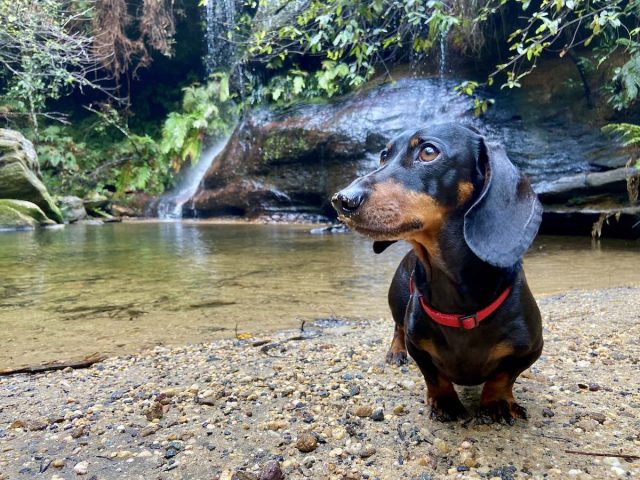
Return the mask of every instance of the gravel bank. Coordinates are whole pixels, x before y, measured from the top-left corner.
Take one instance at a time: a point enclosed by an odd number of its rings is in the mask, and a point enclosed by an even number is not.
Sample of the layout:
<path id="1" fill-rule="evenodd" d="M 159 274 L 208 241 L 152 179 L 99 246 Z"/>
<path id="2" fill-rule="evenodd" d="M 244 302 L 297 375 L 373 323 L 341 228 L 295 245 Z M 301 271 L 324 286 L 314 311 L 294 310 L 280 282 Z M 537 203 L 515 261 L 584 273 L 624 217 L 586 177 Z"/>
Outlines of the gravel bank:
<path id="1" fill-rule="evenodd" d="M 87 369 L 0 378 L 0 478 L 93 479 L 278 479 L 280 467 L 285 478 L 338 479 L 542 478 L 575 479 L 640 478 L 639 459 L 589 455 L 570 452 L 640 456 L 640 287 L 569 293 L 541 299 L 546 345 L 542 358 L 521 377 L 514 392 L 530 412 L 530 420 L 513 425 L 481 425 L 472 420 L 448 425 L 429 421 L 424 402 L 425 385 L 414 363 L 402 368 L 384 366 L 383 360 L 393 330 L 391 320 L 375 320 L 355 325 L 307 327 L 305 340 L 294 339 L 301 332 L 293 331 L 239 341 L 225 340 L 209 344 L 170 349 L 158 348 L 130 356 L 113 358 Z M 473 410 L 479 389 L 461 389 L 463 402 Z"/>

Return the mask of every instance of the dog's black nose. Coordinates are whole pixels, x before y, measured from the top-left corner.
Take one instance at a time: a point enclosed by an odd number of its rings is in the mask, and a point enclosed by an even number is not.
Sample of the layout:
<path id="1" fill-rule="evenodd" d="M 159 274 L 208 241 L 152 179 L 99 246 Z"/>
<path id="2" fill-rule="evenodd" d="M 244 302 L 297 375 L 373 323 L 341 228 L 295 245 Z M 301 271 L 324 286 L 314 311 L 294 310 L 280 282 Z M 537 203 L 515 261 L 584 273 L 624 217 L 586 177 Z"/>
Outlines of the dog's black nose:
<path id="1" fill-rule="evenodd" d="M 356 212 L 363 202 L 365 197 L 362 191 L 348 191 L 343 190 L 335 194 L 332 199 L 332 206 L 341 214 L 347 216 L 354 214 Z"/>

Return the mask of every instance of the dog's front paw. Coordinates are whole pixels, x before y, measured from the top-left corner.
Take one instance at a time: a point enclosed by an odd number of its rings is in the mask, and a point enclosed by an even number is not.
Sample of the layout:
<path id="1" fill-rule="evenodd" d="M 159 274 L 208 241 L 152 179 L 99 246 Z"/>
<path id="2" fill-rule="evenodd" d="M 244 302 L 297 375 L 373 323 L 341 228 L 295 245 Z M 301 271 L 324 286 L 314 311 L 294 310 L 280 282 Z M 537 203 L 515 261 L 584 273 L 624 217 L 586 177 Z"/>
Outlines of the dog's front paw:
<path id="1" fill-rule="evenodd" d="M 386 355 L 386 363 L 390 365 L 395 365 L 400 366 L 408 363 L 407 351 L 393 351 L 391 348 Z"/>
<path id="2" fill-rule="evenodd" d="M 514 424 L 516 419 L 528 420 L 528 415 L 526 409 L 518 404 L 515 400 L 500 399 L 481 405 L 477 413 L 477 421 L 484 424 L 504 422 L 510 425 Z"/>
<path id="3" fill-rule="evenodd" d="M 444 422 L 454 421 L 460 419 L 468 418 L 469 414 L 464 406 L 457 397 L 445 396 L 428 398 L 428 403 L 430 407 L 429 417 L 433 420 Z"/>

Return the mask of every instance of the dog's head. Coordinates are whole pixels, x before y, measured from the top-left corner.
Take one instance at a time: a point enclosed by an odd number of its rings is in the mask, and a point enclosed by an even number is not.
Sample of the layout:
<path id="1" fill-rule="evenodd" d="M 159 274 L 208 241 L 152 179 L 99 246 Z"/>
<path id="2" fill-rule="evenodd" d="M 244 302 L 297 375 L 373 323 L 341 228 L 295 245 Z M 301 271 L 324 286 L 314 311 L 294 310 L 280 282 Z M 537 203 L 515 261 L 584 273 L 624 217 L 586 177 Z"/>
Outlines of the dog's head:
<path id="1" fill-rule="evenodd" d="M 406 240 L 420 243 L 431 251 L 439 248 L 443 228 L 453 218 L 459 218 L 464 240 L 475 255 L 487 263 L 501 267 L 509 267 L 516 263 L 532 242 L 540 225 L 542 209 L 528 181 L 509 160 L 502 146 L 488 143 L 474 128 L 448 123 L 414 131 L 404 132 L 387 145 L 380 155 L 380 168 L 358 179 L 332 197 L 332 203 L 342 221 L 352 228 L 376 240 L 374 248 L 378 253 L 395 240 Z"/>

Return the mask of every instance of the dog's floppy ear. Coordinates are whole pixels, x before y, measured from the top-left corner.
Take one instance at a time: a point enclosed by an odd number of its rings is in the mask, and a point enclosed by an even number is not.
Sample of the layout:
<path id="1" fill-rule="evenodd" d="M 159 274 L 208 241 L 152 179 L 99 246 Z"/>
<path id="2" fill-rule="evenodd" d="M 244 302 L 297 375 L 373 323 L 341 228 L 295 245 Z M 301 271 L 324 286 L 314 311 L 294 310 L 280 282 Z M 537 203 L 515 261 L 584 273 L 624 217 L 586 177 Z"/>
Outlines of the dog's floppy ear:
<path id="1" fill-rule="evenodd" d="M 392 241 L 374 241 L 373 244 L 373 249 L 374 253 L 378 254 L 381 253 L 388 248 L 388 247 L 397 242 L 394 240 Z"/>
<path id="2" fill-rule="evenodd" d="M 542 207 L 528 181 L 509 160 L 503 147 L 497 144 L 489 144 L 482 138 L 477 161 L 478 169 L 484 174 L 484 185 L 478 199 L 465 214 L 464 223 L 464 238 L 471 250 L 482 260 L 499 267 L 510 267 L 518 261 L 533 241 L 540 225 L 542 214 Z"/>

